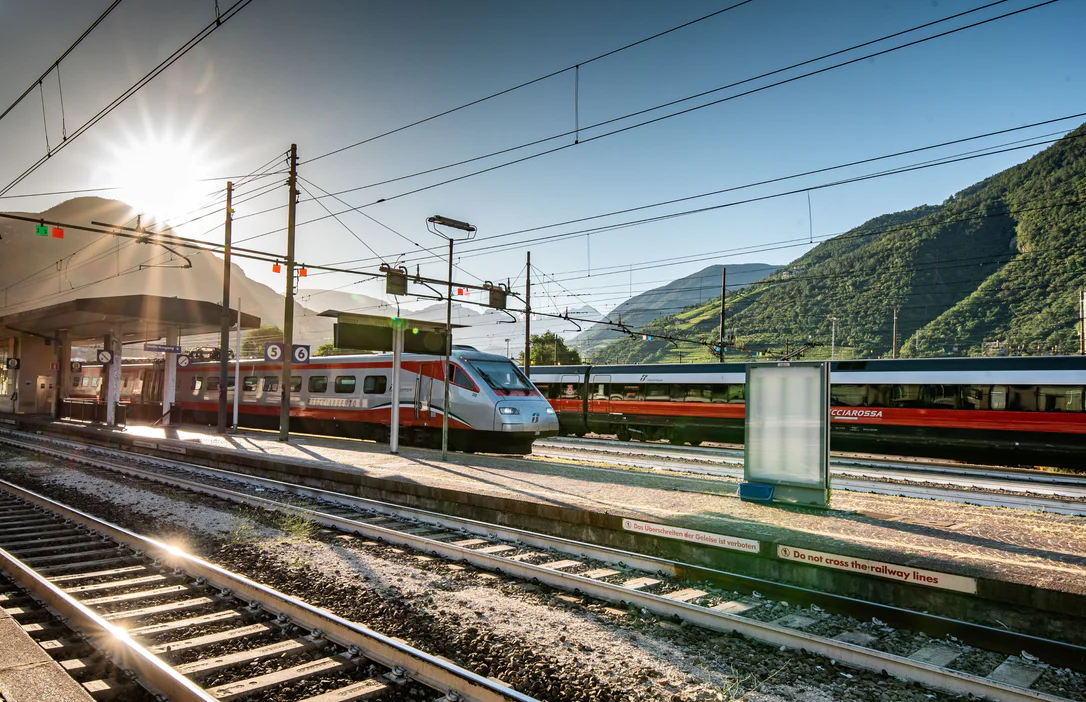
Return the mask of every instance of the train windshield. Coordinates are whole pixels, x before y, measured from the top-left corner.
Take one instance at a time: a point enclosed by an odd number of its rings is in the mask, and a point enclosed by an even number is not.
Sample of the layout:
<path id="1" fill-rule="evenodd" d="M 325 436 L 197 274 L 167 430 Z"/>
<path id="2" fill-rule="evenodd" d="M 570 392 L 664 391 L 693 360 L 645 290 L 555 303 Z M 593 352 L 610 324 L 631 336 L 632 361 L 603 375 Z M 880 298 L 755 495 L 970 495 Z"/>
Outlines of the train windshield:
<path id="1" fill-rule="evenodd" d="M 510 395 L 517 391 L 527 395 L 532 392 L 532 385 L 518 368 L 509 361 L 491 361 L 473 360 L 469 362 L 471 366 L 482 378 L 487 384 L 500 394 Z"/>

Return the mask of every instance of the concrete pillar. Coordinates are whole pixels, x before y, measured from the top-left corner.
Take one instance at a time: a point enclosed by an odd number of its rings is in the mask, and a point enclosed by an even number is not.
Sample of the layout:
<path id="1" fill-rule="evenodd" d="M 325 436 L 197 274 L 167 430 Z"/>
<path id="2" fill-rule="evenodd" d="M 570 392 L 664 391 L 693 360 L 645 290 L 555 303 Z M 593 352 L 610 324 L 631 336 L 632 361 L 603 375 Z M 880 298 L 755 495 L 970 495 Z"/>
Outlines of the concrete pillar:
<path id="1" fill-rule="evenodd" d="M 162 426 L 169 426 L 171 418 L 167 413 L 171 406 L 175 402 L 177 378 L 177 353 L 165 353 L 165 361 L 162 391 L 162 412 L 164 416 Z M 175 329 L 167 330 L 166 344 L 171 346 L 179 344 L 179 330 Z"/>
<path id="2" fill-rule="evenodd" d="M 61 417 L 63 400 L 70 397 L 71 383 L 71 344 L 69 335 L 66 330 L 62 330 L 57 333 L 57 338 L 55 342 L 58 367 L 56 379 L 56 391 L 54 409 L 54 416 L 57 420 Z"/>
<path id="3" fill-rule="evenodd" d="M 108 384 L 102 394 L 107 404 L 106 411 L 106 423 L 111 426 L 116 425 L 116 417 L 115 408 L 120 398 L 121 372 L 121 361 L 122 349 L 120 336 L 115 332 L 106 337 L 105 343 L 108 350 L 112 351 L 113 355 L 112 362 L 105 368 L 108 379 Z"/>

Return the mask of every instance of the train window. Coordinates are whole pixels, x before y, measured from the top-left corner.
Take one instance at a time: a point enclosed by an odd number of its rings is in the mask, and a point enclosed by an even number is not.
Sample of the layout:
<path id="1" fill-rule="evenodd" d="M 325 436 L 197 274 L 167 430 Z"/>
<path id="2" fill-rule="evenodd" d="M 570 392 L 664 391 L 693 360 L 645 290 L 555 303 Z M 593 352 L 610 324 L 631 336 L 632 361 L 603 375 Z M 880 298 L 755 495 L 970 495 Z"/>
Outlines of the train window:
<path id="1" fill-rule="evenodd" d="M 380 375 L 372 375 L 364 377 L 363 391 L 367 394 L 384 394 L 387 389 L 387 380 L 386 376 Z"/>
<path id="2" fill-rule="evenodd" d="M 981 410 L 988 409 L 989 406 L 990 386 L 963 386 L 961 390 L 962 409 Z"/>
<path id="3" fill-rule="evenodd" d="M 645 400 L 658 401 L 669 401 L 671 398 L 671 389 L 669 384 L 651 384 L 645 386 L 644 394 Z"/>
<path id="4" fill-rule="evenodd" d="M 229 390 L 234 388 L 235 386 L 235 377 L 233 376 L 228 376 L 227 379 L 227 389 Z"/>
<path id="5" fill-rule="evenodd" d="M 81 376 L 75 374 L 72 378 L 72 387 L 80 387 L 81 383 Z"/>
<path id="6" fill-rule="evenodd" d="M 451 383 L 472 391 L 478 391 L 478 388 L 464 370 L 453 364 L 450 381 Z"/>
<path id="7" fill-rule="evenodd" d="M 548 383 L 543 383 L 535 382 L 534 384 L 536 387 L 544 397 L 551 397 L 552 384 Z"/>
<path id="8" fill-rule="evenodd" d="M 990 408 L 994 410 L 1003 410 L 1007 409 L 1007 397 L 1008 395 L 1006 386 L 998 385 L 991 387 L 990 398 Z"/>
<path id="9" fill-rule="evenodd" d="M 191 391 L 198 391 L 202 389 L 203 385 L 203 378 L 200 376 L 193 376 L 191 383 Z"/>
<path id="10" fill-rule="evenodd" d="M 611 400 L 621 400 L 634 401 L 642 399 L 640 392 L 640 387 L 637 385 L 631 385 L 611 384 Z"/>
<path id="11" fill-rule="evenodd" d="M 577 399 L 581 397 L 581 383 L 562 383 L 557 388 L 557 392 L 551 397 L 559 397 L 565 399 Z"/>
<path id="12" fill-rule="evenodd" d="M 206 388 L 208 392 L 218 391 L 220 388 L 220 380 L 219 376 L 210 376 L 208 379 Z"/>
<path id="13" fill-rule="evenodd" d="M 290 389 L 290 393 L 297 393 L 301 392 L 302 384 L 302 376 L 291 376 Z"/>
<path id="14" fill-rule="evenodd" d="M 328 381 L 328 376 L 311 376 L 308 381 L 308 391 L 311 393 L 323 393 L 327 391 Z"/>
<path id="15" fill-rule="evenodd" d="M 690 385 L 677 385 L 673 386 L 673 399 L 689 402 L 712 402 L 712 386 L 703 384 L 692 384 Z"/>
<path id="16" fill-rule="evenodd" d="M 1065 386 L 1061 387 L 1041 386 L 1039 390 L 1038 398 L 1039 408 L 1043 411 L 1068 411 L 1083 412 L 1083 388 L 1079 386 Z"/>
<path id="17" fill-rule="evenodd" d="M 853 407 L 865 406 L 867 398 L 867 385 L 833 385 L 831 389 L 831 404 L 835 405 Z"/>
<path id="18" fill-rule="evenodd" d="M 939 409 L 957 409 L 959 405 L 960 387 L 953 385 L 930 385 L 925 387 L 924 393 L 925 406 L 930 408 Z"/>
<path id="19" fill-rule="evenodd" d="M 345 394 L 353 393 L 355 391 L 356 381 L 356 377 L 352 375 L 348 376 L 336 376 L 334 383 L 334 390 L 336 393 Z"/>
<path id="20" fill-rule="evenodd" d="M 253 392 L 257 390 L 259 382 L 257 376 L 247 376 L 243 378 L 243 392 Z"/>
<path id="21" fill-rule="evenodd" d="M 278 392 L 279 388 L 280 378 L 277 376 L 264 376 L 263 381 L 263 390 L 266 392 Z"/>
<path id="22" fill-rule="evenodd" d="M 592 399 L 603 400 L 609 399 L 608 390 L 608 385 L 605 383 L 592 383 Z"/>
<path id="23" fill-rule="evenodd" d="M 1038 390 L 1037 386 L 1011 386 L 1007 402 L 1007 409 L 1015 411 L 1036 411 L 1038 408 Z"/>

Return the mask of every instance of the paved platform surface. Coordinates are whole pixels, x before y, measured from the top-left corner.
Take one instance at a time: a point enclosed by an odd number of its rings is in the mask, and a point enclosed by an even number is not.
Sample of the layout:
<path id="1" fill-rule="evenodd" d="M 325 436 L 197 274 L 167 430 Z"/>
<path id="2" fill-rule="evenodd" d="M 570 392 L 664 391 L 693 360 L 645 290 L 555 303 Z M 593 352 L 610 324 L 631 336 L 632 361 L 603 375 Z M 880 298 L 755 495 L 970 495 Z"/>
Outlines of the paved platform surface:
<path id="1" fill-rule="evenodd" d="M 7 702 L 92 702 L 93 698 L 23 630 L 17 621 L 0 608 L 0 698 Z"/>
<path id="2" fill-rule="evenodd" d="M 445 463 L 434 450 L 403 448 L 399 456 L 389 455 L 387 445 L 330 437 L 293 435 L 290 444 L 278 442 L 276 433 L 245 430 L 236 435 L 218 436 L 211 427 L 184 426 L 179 428 L 128 427 L 127 436 L 190 442 L 234 452 L 338 466 L 372 477 L 587 510 L 742 537 L 788 543 L 801 547 L 958 574 L 1006 581 L 1086 595 L 1086 518 L 875 494 L 834 492 L 830 510 L 785 509 L 741 502 L 735 496 L 735 481 L 709 476 L 689 476 L 526 459 L 451 453 Z"/>

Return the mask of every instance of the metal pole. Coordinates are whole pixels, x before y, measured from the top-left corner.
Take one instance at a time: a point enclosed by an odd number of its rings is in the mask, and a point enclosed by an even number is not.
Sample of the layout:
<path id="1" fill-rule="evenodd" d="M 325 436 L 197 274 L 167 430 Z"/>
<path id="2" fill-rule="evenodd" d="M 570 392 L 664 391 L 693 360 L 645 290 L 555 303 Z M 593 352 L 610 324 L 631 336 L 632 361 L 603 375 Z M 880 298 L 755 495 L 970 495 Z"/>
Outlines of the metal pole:
<path id="1" fill-rule="evenodd" d="M 556 333 L 553 333 L 554 349 L 553 356 L 554 354 L 554 365 L 558 365 L 557 359 L 558 343 L 558 338 Z"/>
<path id="2" fill-rule="evenodd" d="M 226 193 L 226 212 L 224 238 L 224 258 L 222 304 L 220 326 L 219 393 L 217 419 L 217 432 L 221 434 L 226 433 L 227 423 L 227 389 L 228 359 L 230 316 L 229 306 L 230 302 L 232 222 L 232 182 L 228 181 Z"/>
<path id="3" fill-rule="evenodd" d="M 404 344 L 404 324 L 398 320 L 393 324 L 393 355 L 392 388 L 390 425 L 390 453 L 397 454 L 399 445 L 400 401 L 400 374 L 403 348 Z"/>
<path id="4" fill-rule="evenodd" d="M 442 445 L 441 456 L 442 460 L 446 460 L 448 451 L 449 412 L 450 398 L 450 362 L 452 342 L 451 313 L 452 280 L 453 272 L 453 249 L 454 241 L 450 236 L 449 241 L 449 251 L 446 308 L 446 333 L 445 360 L 443 373 L 444 381 L 442 423 Z"/>
<path id="5" fill-rule="evenodd" d="M 531 338 L 530 332 L 531 312 L 531 274 L 530 251 L 528 251 L 526 261 L 526 283 L 525 306 L 525 339 L 524 362 L 524 372 L 526 377 L 530 377 L 531 360 L 530 356 Z"/>
<path id="6" fill-rule="evenodd" d="M 892 358 L 897 359 L 898 335 L 898 317 L 899 307 L 895 307 L 893 313 L 893 327 L 892 350 Z"/>
<path id="7" fill-rule="evenodd" d="M 292 143 L 290 153 L 290 168 L 288 180 L 289 191 L 286 266 L 286 282 L 284 324 L 284 339 L 282 359 L 281 384 L 280 430 L 278 441 L 289 441 L 290 405 L 290 387 L 293 338 L 294 270 L 296 205 L 297 197 L 297 145 Z"/>
<path id="8" fill-rule="evenodd" d="M 1083 287 L 1080 291 L 1080 349 L 1079 351 L 1080 355 L 1086 355 L 1086 287 Z"/>
<path id="9" fill-rule="evenodd" d="M 831 340 L 831 361 L 835 359 L 835 335 L 838 318 L 834 317 L 830 319 L 832 323 Z"/>
<path id="10" fill-rule="evenodd" d="M 725 327 L 726 315 L 725 311 L 726 299 L 726 268 L 722 268 L 721 275 L 722 275 L 721 284 L 721 302 L 720 317 L 719 321 L 720 325 L 719 333 L 720 341 L 719 362 L 724 362 L 725 332 Z"/>
<path id="11" fill-rule="evenodd" d="M 239 412 L 239 404 L 240 394 L 242 390 L 242 383 L 240 372 L 241 338 L 241 297 L 238 297 L 236 340 L 235 367 L 234 399 L 233 404 L 233 418 L 232 427 L 235 432 L 238 428 Z"/>

